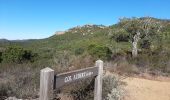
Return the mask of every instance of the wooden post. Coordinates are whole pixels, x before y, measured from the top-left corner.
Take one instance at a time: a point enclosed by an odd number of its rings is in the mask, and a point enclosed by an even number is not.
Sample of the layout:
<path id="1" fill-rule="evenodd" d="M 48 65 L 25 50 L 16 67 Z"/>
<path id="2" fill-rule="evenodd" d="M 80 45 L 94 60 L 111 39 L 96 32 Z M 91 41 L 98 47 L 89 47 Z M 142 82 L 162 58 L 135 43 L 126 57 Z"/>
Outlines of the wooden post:
<path id="1" fill-rule="evenodd" d="M 103 68 L 103 61 L 101 60 L 97 60 L 96 63 L 96 67 L 98 67 L 98 75 L 95 79 L 95 83 L 94 92 L 94 100 L 102 100 L 102 82 Z"/>
<path id="2" fill-rule="evenodd" d="M 53 91 L 54 77 L 54 70 L 51 69 L 47 67 L 47 68 L 42 69 L 40 75 L 40 96 L 39 100 L 50 100 L 53 96 Z"/>

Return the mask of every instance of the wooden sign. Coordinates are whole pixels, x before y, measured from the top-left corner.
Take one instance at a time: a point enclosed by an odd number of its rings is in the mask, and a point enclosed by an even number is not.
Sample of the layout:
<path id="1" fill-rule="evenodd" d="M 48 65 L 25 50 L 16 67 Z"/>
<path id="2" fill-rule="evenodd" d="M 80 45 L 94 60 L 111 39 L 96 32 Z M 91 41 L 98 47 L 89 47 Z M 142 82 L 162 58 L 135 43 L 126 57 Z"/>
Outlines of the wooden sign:
<path id="1" fill-rule="evenodd" d="M 54 79 L 55 81 L 55 82 L 54 86 L 55 84 L 54 88 L 56 89 L 64 85 L 65 84 L 66 84 L 76 81 L 87 78 L 92 77 L 94 77 L 98 75 L 98 67 L 90 67 L 88 68 L 82 69 L 73 71 L 60 74 L 56 75 Z"/>
<path id="2" fill-rule="evenodd" d="M 83 79 L 85 79 L 91 77 L 95 77 L 94 95 L 94 100 L 102 100 L 102 83 L 103 67 L 103 61 L 99 60 L 95 62 L 97 63 L 96 64 L 95 67 L 91 67 L 78 70 L 68 72 L 55 75 L 54 74 L 54 70 L 53 70 L 49 68 L 42 69 L 40 75 L 40 95 L 39 99 L 42 100 L 51 100 L 53 97 L 53 89 L 57 89 L 66 84 L 77 81 Z"/>

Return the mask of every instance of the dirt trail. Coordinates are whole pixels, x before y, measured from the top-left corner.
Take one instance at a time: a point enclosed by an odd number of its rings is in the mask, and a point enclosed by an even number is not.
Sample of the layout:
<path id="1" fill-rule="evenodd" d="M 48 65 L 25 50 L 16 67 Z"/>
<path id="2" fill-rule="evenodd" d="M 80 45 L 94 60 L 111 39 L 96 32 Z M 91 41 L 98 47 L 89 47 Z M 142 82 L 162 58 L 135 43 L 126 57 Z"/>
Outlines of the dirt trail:
<path id="1" fill-rule="evenodd" d="M 166 79 L 167 80 L 160 80 L 160 81 L 144 79 L 140 78 L 135 78 L 129 77 L 131 78 L 127 78 L 123 80 L 126 84 L 125 89 L 127 92 L 126 97 L 125 95 L 125 100 L 170 100 L 170 81 Z"/>

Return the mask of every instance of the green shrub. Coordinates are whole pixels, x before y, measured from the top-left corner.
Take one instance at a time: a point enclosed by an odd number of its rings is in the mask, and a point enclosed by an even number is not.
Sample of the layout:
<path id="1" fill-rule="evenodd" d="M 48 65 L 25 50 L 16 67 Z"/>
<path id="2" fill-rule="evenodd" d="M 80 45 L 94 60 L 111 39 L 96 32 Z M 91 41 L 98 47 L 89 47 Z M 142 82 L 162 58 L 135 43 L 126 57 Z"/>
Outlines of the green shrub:
<path id="1" fill-rule="evenodd" d="M 29 61 L 34 62 L 38 56 L 38 54 L 36 53 L 34 53 L 30 50 L 24 50 L 24 53 L 22 57 L 24 61 Z"/>
<path id="2" fill-rule="evenodd" d="M 28 50 L 24 50 L 23 48 L 15 46 L 11 47 L 8 47 L 2 54 L 2 58 L 3 62 L 12 63 L 21 63 L 25 61 L 33 61 L 34 59 L 32 58 L 36 58 L 34 57 L 38 55 L 36 53 L 35 55 L 32 51 Z"/>
<path id="3" fill-rule="evenodd" d="M 22 48 L 16 47 L 10 47 L 8 48 L 4 51 L 2 55 L 3 61 L 4 62 L 14 62 L 18 63 L 21 62 L 22 58 L 22 57 L 24 54 L 24 50 Z"/>
<path id="4" fill-rule="evenodd" d="M 77 48 L 75 51 L 75 55 L 79 55 L 83 54 L 84 50 L 83 48 Z"/>
<path id="5" fill-rule="evenodd" d="M 0 64 L 2 61 L 2 52 L 0 52 Z"/>
<path id="6" fill-rule="evenodd" d="M 106 60 L 107 58 L 107 60 L 111 58 L 112 51 L 108 48 L 108 47 L 95 44 L 90 44 L 92 45 L 89 45 L 88 49 L 88 53 L 97 59 L 101 59 Z"/>
<path id="7" fill-rule="evenodd" d="M 129 40 L 129 35 L 124 33 L 117 33 L 119 34 L 115 34 L 113 37 L 113 39 L 117 42 L 128 42 Z"/>
<path id="8" fill-rule="evenodd" d="M 144 49 L 150 49 L 151 43 L 149 39 L 142 39 L 139 44 L 140 44 L 140 47 Z"/>

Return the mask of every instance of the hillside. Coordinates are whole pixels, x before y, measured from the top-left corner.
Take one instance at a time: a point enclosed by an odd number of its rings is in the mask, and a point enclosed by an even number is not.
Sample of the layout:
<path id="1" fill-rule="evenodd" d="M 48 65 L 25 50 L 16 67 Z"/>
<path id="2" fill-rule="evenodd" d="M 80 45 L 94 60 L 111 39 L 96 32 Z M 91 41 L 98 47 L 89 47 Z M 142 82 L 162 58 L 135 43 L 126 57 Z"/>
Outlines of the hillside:
<path id="1" fill-rule="evenodd" d="M 117 23 L 109 26 L 88 24 L 86 25 L 73 27 L 65 31 L 59 35 L 54 34 L 53 36 L 43 39 L 35 39 L 18 41 L 0 40 L 0 79 L 4 80 L 0 82 L 0 96 L 9 96 L 14 95 L 19 98 L 36 98 L 38 94 L 39 88 L 39 71 L 43 68 L 48 66 L 54 69 L 56 73 L 59 73 L 91 66 L 93 66 L 95 61 L 98 59 L 100 59 L 104 61 L 105 70 L 109 70 L 120 75 L 139 75 L 142 73 L 147 73 L 153 75 L 170 76 L 170 20 L 166 19 L 159 19 L 148 17 L 143 17 L 141 18 L 123 18 Z M 69 94 L 74 93 L 78 93 L 72 90 Z M 82 89 L 84 87 L 80 87 L 76 90 Z M 21 79 L 23 82 L 19 83 Z M 62 91 L 67 91 L 63 89 Z M 133 55 L 136 53 L 136 56 Z"/>

